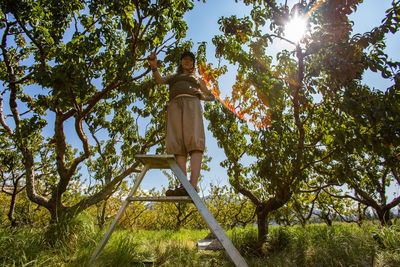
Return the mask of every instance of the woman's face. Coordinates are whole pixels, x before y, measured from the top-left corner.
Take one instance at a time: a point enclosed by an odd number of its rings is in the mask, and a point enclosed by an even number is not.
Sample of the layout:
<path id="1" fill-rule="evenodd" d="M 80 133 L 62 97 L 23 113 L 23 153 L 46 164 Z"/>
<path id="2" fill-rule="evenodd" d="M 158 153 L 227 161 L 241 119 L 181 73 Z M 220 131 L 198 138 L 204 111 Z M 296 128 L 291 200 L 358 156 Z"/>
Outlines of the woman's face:
<path id="1" fill-rule="evenodd" d="M 186 56 L 183 58 L 182 59 L 181 63 L 184 70 L 190 70 L 192 69 L 194 64 L 193 60 L 190 56 Z"/>

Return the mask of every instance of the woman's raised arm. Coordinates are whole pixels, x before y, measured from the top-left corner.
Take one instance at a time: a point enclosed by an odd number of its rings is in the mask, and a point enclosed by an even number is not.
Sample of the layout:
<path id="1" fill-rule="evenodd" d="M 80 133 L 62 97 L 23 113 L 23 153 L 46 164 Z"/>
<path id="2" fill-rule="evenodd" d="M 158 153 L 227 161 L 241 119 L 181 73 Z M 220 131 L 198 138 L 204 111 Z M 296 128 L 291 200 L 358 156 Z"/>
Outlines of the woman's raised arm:
<path id="1" fill-rule="evenodd" d="M 158 71 L 157 66 L 157 57 L 155 53 L 156 52 L 151 52 L 150 56 L 147 58 L 153 74 L 153 76 L 157 83 L 161 84 L 165 84 L 166 83 L 166 79 L 162 77 Z"/>
<path id="2" fill-rule="evenodd" d="M 203 97 L 201 99 L 205 101 L 214 101 L 215 99 L 215 97 L 212 92 L 208 89 L 206 84 L 203 79 L 200 78 L 199 81 L 200 90 L 201 90 Z"/>

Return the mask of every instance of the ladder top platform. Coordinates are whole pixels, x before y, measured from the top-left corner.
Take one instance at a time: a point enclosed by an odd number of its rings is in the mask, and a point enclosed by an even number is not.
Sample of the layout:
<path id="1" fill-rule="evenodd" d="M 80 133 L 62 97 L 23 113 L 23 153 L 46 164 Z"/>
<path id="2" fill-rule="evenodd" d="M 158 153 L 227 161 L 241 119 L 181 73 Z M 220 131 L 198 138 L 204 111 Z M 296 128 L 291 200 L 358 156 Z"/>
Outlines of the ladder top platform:
<path id="1" fill-rule="evenodd" d="M 145 165 L 149 165 L 149 169 L 170 169 L 169 160 L 174 160 L 175 162 L 175 156 L 173 155 L 152 155 L 139 154 L 135 155 L 135 158 L 142 162 Z"/>

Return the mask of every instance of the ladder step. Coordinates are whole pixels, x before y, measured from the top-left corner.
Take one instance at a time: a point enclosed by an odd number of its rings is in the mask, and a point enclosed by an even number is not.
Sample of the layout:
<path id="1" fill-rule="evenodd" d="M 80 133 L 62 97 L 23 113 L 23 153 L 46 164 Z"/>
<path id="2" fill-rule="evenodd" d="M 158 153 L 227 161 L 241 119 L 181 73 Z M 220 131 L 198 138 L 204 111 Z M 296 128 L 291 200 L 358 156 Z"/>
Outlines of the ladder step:
<path id="1" fill-rule="evenodd" d="M 191 198 L 188 196 L 161 196 L 159 197 L 131 197 L 126 200 L 131 201 L 138 201 L 157 202 L 193 202 Z"/>
<path id="2" fill-rule="evenodd" d="M 145 166 L 146 164 L 148 165 L 150 169 L 169 169 L 170 167 L 168 159 L 169 160 L 174 160 L 175 162 L 175 156 L 173 155 L 135 155 L 135 158 L 142 162 Z"/>
<path id="3" fill-rule="evenodd" d="M 218 239 L 200 239 L 202 240 L 198 240 L 197 246 L 199 250 L 222 250 L 224 249 L 222 245 L 219 241 Z"/>

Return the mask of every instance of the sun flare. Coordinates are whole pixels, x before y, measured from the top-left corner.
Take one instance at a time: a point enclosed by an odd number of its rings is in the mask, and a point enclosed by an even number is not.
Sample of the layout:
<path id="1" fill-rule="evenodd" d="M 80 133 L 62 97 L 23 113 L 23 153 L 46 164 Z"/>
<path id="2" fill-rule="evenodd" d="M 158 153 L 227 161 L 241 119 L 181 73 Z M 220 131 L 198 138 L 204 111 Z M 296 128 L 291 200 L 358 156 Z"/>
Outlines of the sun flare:
<path id="1" fill-rule="evenodd" d="M 284 33 L 286 38 L 291 41 L 297 43 L 301 40 L 305 33 L 307 25 L 307 19 L 304 17 L 300 16 L 296 16 L 287 23 L 289 24 L 286 24 Z"/>

